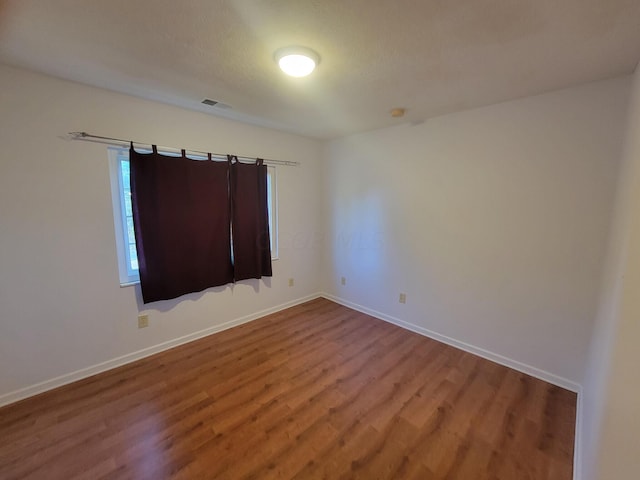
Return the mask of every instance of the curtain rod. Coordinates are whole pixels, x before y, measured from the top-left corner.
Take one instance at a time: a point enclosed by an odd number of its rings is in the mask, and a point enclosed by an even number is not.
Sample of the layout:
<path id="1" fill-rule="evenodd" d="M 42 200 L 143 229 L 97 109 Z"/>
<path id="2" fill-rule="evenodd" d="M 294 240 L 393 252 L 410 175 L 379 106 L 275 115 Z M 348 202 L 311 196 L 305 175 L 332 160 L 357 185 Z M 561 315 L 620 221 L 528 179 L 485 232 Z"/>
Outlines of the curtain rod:
<path id="1" fill-rule="evenodd" d="M 148 143 L 102 136 L 95 135 L 84 132 L 69 132 L 67 138 L 73 140 L 78 140 L 117 146 L 129 147 L 130 143 L 141 145 L 153 145 Z M 293 161 L 278 160 L 270 159 L 263 159 L 266 164 L 292 166 L 299 166 L 301 162 Z M 179 153 L 183 149 L 172 147 L 157 146 L 158 150 L 163 151 L 175 152 Z M 186 152 L 196 153 L 195 154 L 207 156 L 209 152 L 187 149 Z M 212 156 L 226 161 L 228 155 L 217 153 L 211 153 Z M 249 161 L 254 162 L 255 158 L 243 156 L 235 156 L 240 160 Z"/>

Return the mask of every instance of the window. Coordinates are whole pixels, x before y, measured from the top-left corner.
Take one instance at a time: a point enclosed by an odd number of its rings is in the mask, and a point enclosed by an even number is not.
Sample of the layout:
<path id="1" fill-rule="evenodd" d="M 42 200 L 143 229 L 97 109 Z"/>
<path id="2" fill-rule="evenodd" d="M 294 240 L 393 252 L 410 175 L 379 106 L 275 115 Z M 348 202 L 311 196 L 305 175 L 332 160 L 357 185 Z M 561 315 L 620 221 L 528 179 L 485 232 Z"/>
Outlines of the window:
<path id="1" fill-rule="evenodd" d="M 276 167 L 271 165 L 272 166 L 267 166 L 267 195 L 268 217 L 270 240 L 271 259 L 274 260 L 278 258 L 278 224 L 277 220 L 278 216 L 277 201 L 276 178 Z"/>
<path id="2" fill-rule="evenodd" d="M 119 279 L 122 286 L 134 284 L 139 282 L 138 260 L 137 255 L 133 222 L 130 183 L 129 148 L 108 147 L 109 159 L 117 253 L 119 265 Z M 269 222 L 271 255 L 273 260 L 278 259 L 277 224 L 277 204 L 276 171 L 274 166 L 268 166 L 267 171 L 268 218 Z M 189 155 L 190 158 L 205 160 L 205 157 L 201 158 Z M 180 156 L 171 152 L 161 152 L 164 154 Z"/>

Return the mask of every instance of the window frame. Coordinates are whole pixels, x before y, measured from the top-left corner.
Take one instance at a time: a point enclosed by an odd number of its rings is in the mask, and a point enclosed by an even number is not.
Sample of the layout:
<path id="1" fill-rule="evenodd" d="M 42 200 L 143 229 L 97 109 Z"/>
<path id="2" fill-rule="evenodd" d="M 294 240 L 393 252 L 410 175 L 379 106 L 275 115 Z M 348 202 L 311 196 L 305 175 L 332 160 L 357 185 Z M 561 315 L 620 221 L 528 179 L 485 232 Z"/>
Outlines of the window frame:
<path id="1" fill-rule="evenodd" d="M 276 167 L 273 165 L 267 165 L 267 192 L 268 198 L 267 202 L 268 206 L 268 217 L 270 238 L 271 260 L 279 260 L 278 237 L 278 207 L 277 184 L 277 180 Z"/>
<path id="2" fill-rule="evenodd" d="M 127 150 L 125 148 L 109 146 L 108 151 L 113 211 L 114 217 L 114 222 L 116 246 L 118 261 L 118 265 L 119 281 L 121 286 L 127 286 L 139 283 L 139 271 L 130 269 L 130 254 L 128 251 L 128 236 L 126 232 L 126 219 L 124 189 L 121 166 L 121 158 L 120 153 Z"/>
<path id="3" fill-rule="evenodd" d="M 108 154 L 114 223 L 119 280 L 121 287 L 131 286 L 140 283 L 139 270 L 132 270 L 129 248 L 129 241 L 126 222 L 125 189 L 123 184 L 122 167 L 122 153 L 126 153 L 126 160 L 129 161 L 127 147 L 108 146 Z M 267 165 L 267 186 L 271 256 L 271 260 L 278 260 L 278 217 L 277 174 L 276 167 L 272 165 Z M 206 161 L 206 157 L 187 155 L 191 158 Z M 164 154 L 174 156 L 181 156 L 177 152 L 162 152 Z M 151 152 L 146 149 L 137 147 L 136 151 Z"/>

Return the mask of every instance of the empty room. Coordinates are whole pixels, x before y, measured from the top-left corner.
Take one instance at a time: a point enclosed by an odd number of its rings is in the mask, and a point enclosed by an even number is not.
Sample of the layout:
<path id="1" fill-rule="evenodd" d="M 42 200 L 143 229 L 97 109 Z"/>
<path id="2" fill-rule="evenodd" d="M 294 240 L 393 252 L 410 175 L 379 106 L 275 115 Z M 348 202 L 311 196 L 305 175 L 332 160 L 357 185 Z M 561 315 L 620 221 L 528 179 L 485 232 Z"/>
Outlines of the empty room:
<path id="1" fill-rule="evenodd" d="M 640 478 L 640 118 L 640 3 L 636 0 L 451 1 L 313 0 L 0 0 L 0 480 L 149 479 L 622 480 Z"/>

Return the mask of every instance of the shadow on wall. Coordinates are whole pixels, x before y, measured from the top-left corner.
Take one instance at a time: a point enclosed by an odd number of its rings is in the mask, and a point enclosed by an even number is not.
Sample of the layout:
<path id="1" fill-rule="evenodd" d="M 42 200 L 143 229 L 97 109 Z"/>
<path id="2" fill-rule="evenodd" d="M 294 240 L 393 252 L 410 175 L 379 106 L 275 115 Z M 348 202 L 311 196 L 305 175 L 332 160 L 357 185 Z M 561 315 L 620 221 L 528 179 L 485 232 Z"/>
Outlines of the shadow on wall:
<path id="1" fill-rule="evenodd" d="M 251 279 L 239 281 L 235 284 L 230 284 L 222 286 L 209 288 L 200 292 L 190 293 L 174 299 L 159 301 L 146 304 L 143 302 L 140 284 L 134 286 L 135 290 L 136 302 L 138 311 L 147 311 L 152 310 L 165 313 L 171 311 L 181 303 L 186 301 L 191 302 L 197 302 L 204 296 L 208 294 L 222 293 L 229 290 L 232 296 L 237 285 L 246 285 L 251 287 L 256 294 L 260 292 L 261 288 L 271 289 L 273 280 L 269 277 L 264 277 L 261 279 Z"/>

